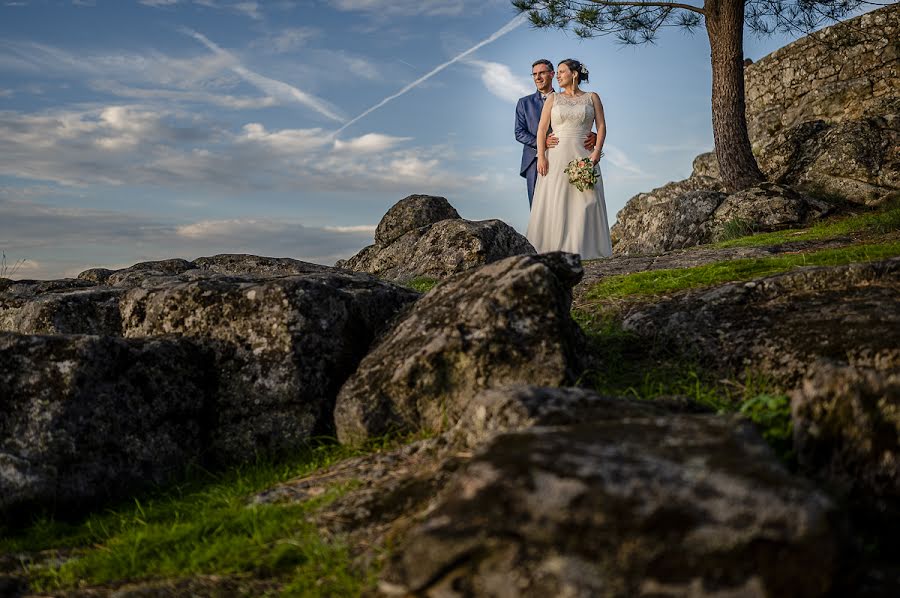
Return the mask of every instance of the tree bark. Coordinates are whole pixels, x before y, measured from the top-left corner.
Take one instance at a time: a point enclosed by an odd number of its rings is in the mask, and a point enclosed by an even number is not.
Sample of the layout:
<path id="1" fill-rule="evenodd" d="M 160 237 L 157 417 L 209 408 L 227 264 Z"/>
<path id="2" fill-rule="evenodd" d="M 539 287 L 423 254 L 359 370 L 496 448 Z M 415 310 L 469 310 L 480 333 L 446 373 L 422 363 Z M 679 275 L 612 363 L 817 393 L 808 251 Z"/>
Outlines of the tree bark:
<path id="1" fill-rule="evenodd" d="M 765 177 L 760 170 L 752 151 L 746 125 L 743 50 L 744 0 L 706 0 L 704 7 L 707 31 L 711 50 L 712 82 L 712 120 L 716 153 L 723 182 L 729 191 L 738 191 L 765 181 Z"/>

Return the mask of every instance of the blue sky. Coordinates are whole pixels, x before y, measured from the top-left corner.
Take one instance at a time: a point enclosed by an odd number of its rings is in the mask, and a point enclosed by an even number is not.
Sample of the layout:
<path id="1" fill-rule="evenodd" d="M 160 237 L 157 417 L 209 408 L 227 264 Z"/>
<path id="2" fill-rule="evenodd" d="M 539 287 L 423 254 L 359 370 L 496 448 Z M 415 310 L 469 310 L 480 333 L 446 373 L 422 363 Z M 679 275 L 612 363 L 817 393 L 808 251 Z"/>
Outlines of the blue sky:
<path id="1" fill-rule="evenodd" d="M 653 46 L 623 47 L 604 37 L 585 41 L 561 31 L 537 31 L 519 22 L 509 0 L 55 0 L 0 0 L 0 245 L 10 264 L 22 259 L 16 278 L 70 277 L 89 267 L 120 267 L 144 260 L 235 252 L 297 258 L 329 265 L 371 243 L 375 225 L 393 203 L 411 193 L 443 195 L 468 219 L 500 218 L 523 232 L 529 215 L 524 180 L 517 175 L 521 149 L 512 136 L 515 99 L 534 90 L 529 74 L 533 59 L 578 57 L 592 70 L 588 89 L 601 94 L 609 131 L 603 169 L 608 211 L 614 215 L 632 195 L 689 175 L 693 156 L 711 148 L 709 51 L 704 29 L 692 36 L 671 29 Z M 747 36 L 744 54 L 755 60 L 792 40 L 778 36 L 761 40 Z"/>

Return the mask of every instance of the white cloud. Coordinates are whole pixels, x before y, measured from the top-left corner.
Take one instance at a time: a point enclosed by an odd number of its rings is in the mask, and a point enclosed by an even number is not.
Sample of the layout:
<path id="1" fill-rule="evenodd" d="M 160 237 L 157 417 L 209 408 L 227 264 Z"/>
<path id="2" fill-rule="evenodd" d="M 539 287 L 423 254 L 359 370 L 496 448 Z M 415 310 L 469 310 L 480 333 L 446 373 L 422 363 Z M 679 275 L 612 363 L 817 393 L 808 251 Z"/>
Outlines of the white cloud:
<path id="1" fill-rule="evenodd" d="M 199 41 L 217 55 L 228 63 L 230 69 L 247 82 L 269 95 L 287 103 L 299 103 L 310 108 L 329 119 L 339 121 L 343 120 L 328 103 L 289 84 L 258 74 L 245 67 L 232 55 L 198 32 L 187 29 L 185 33 Z"/>
<path id="2" fill-rule="evenodd" d="M 534 86 L 523 78 L 515 76 L 507 65 L 500 63 L 470 59 L 465 62 L 478 69 L 481 80 L 490 93 L 507 102 L 514 103 L 521 97 L 534 93 Z"/>
<path id="3" fill-rule="evenodd" d="M 178 3 L 181 0 L 139 0 L 140 4 L 153 7 L 157 7 L 170 6 Z"/>
<path id="4" fill-rule="evenodd" d="M 374 133 L 370 133 L 348 141 L 334 140 L 334 149 L 337 151 L 347 151 L 355 153 L 363 153 L 382 152 L 412 138 L 408 137 L 395 137 L 387 135 Z"/>
<path id="5" fill-rule="evenodd" d="M 473 46 L 434 68 L 429 72 L 403 87 L 397 92 L 385 98 L 342 125 L 335 133 L 338 133 L 360 120 L 372 112 L 420 85 L 449 66 L 465 58 L 484 46 L 512 31 L 524 23 L 527 19 L 527 14 L 523 13 L 515 17 L 488 37 Z"/>
<path id="6" fill-rule="evenodd" d="M 125 86 L 106 81 L 98 81 L 91 84 L 92 89 L 109 93 L 119 97 L 143 100 L 162 100 L 189 103 L 213 105 L 236 110 L 266 108 L 275 106 L 279 103 L 272 96 L 244 97 L 200 91 L 186 91 L 163 89 L 151 89 Z"/>
<path id="7" fill-rule="evenodd" d="M 272 53 L 288 53 L 306 45 L 311 40 L 321 36 L 322 32 L 318 29 L 311 27 L 296 27 L 292 28 L 287 28 L 258 41 L 253 44 L 256 47 L 260 47 Z"/>
<path id="8" fill-rule="evenodd" d="M 56 111 L 33 115 L 0 111 L 0 175 L 75 187 L 94 185 L 144 185 L 173 190 L 197 187 L 235 193 L 266 190 L 387 191 L 415 192 L 424 189 L 454 189 L 471 183 L 472 176 L 453 171 L 454 155 L 449 147 L 403 147 L 413 140 L 375 132 L 338 142 L 323 128 L 269 130 L 261 123 L 249 123 L 234 132 L 185 113 L 152 109 L 141 105 L 115 105 L 80 110 Z"/>
<path id="9" fill-rule="evenodd" d="M 232 8 L 238 12 L 242 13 L 255 20 L 262 20 L 263 17 L 260 11 L 260 6 L 258 2 L 238 2 L 232 5 Z"/>
<path id="10" fill-rule="evenodd" d="M 195 239 L 220 237 L 221 238 L 232 238 L 250 232 L 254 234 L 265 233 L 273 233 L 284 229 L 284 223 L 278 221 L 253 219 L 230 219 L 226 220 L 206 220 L 186 225 L 176 227 L 176 233 L 180 236 Z"/>
<path id="11" fill-rule="evenodd" d="M 300 155 L 316 151 L 323 147 L 331 144 L 331 136 L 323 130 L 318 128 L 308 129 L 285 129 L 271 132 L 266 130 L 262 124 L 256 123 L 245 124 L 242 133 L 237 138 L 237 143 L 251 143 L 263 146 L 273 151 L 291 156 Z"/>
<path id="12" fill-rule="evenodd" d="M 327 226 L 323 227 L 324 230 L 332 232 L 345 233 L 364 233 L 374 235 L 377 225 L 351 225 L 349 226 Z"/>

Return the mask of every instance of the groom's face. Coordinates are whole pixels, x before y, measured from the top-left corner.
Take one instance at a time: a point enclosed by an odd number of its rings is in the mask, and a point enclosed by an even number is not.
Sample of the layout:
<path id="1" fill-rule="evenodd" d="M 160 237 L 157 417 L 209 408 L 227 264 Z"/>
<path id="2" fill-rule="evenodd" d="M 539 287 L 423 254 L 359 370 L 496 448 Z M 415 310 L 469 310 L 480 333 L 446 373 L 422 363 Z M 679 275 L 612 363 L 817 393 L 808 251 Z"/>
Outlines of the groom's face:
<path id="1" fill-rule="evenodd" d="M 532 67 L 532 76 L 537 89 L 542 92 L 545 92 L 552 88 L 552 84 L 554 73 L 553 69 L 545 64 L 538 64 Z"/>

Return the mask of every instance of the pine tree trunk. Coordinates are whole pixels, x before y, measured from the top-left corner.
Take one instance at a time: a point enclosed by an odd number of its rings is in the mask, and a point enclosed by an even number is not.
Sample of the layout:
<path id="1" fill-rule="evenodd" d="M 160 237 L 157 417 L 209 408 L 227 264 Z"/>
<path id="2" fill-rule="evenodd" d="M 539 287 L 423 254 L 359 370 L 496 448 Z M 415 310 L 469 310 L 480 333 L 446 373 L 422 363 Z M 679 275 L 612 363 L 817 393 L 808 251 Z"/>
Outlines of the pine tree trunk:
<path id="1" fill-rule="evenodd" d="M 715 147 L 723 181 L 728 191 L 737 191 L 757 184 L 765 180 L 752 153 L 747 129 L 745 111 L 743 48 L 744 0 L 706 0 L 704 8 L 706 13 L 706 25 L 711 51 L 712 81 L 712 119 Z"/>

